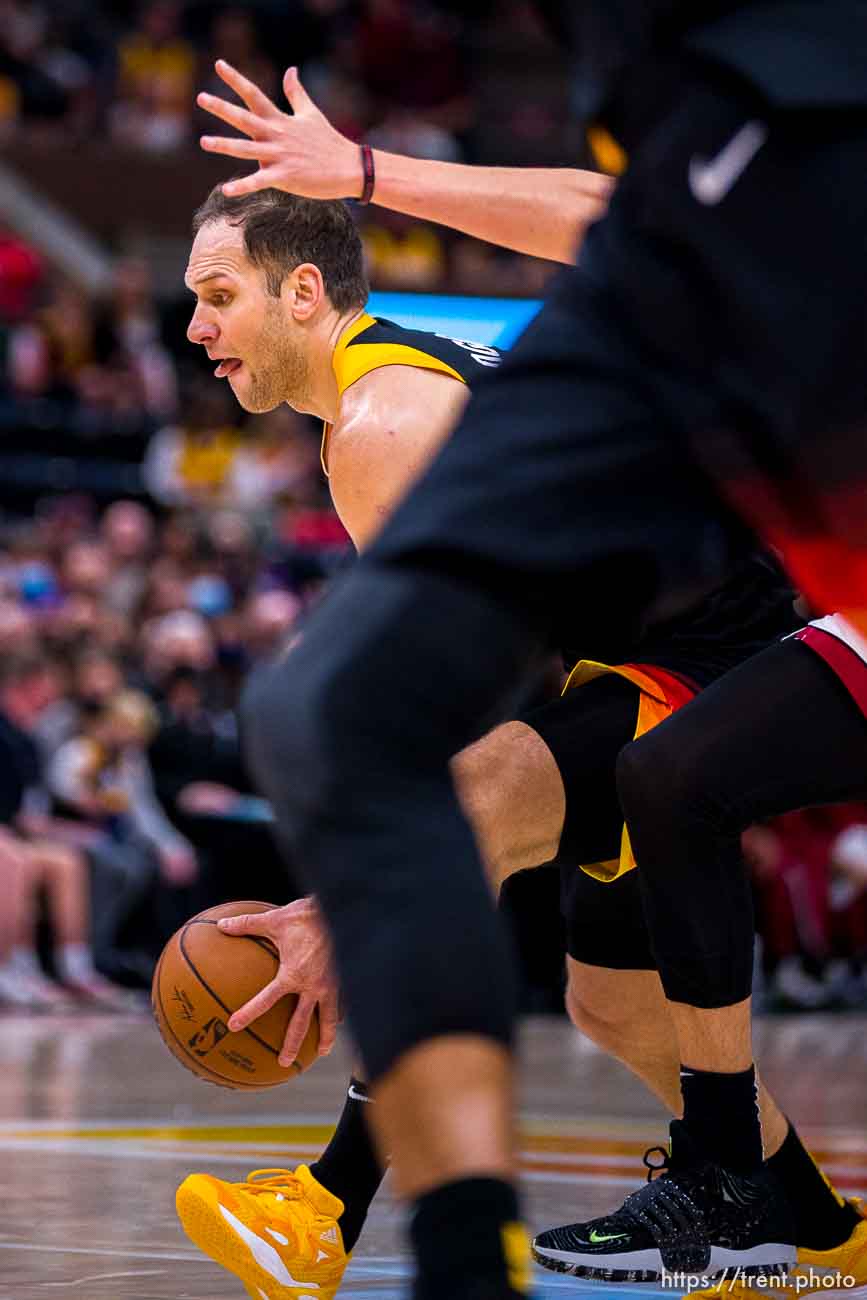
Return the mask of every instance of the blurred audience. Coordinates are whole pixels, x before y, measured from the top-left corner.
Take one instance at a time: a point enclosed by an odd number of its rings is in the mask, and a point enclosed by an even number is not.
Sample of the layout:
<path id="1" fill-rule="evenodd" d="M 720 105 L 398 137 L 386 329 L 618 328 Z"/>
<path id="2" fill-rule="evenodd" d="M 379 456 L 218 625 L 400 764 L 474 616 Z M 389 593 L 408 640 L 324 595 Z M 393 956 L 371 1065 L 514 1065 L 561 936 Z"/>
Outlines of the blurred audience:
<path id="1" fill-rule="evenodd" d="M 8 922 L 7 951 L 0 955 L 0 1002 L 42 1011 L 67 1009 L 76 1001 L 109 1009 L 123 1009 L 124 996 L 96 972 L 91 941 L 91 919 L 87 860 L 81 847 L 69 838 L 65 824 L 52 815 L 39 751 L 32 733 L 41 714 L 56 699 L 61 687 L 59 669 L 37 651 L 4 657 L 0 663 L 0 859 L 10 873 L 5 885 L 12 917 Z M 52 982 L 41 962 L 38 949 L 38 902 L 43 895 L 52 941 Z"/>
<path id="2" fill-rule="evenodd" d="M 118 96 L 112 112 L 112 130 L 117 139 L 149 151 L 162 152 L 176 148 L 188 138 L 192 115 L 196 62 L 195 50 L 182 33 L 183 8 L 172 0 L 152 0 L 141 8 L 136 26 L 121 41 L 118 48 Z"/>
<path id="3" fill-rule="evenodd" d="M 744 837 L 745 851 L 753 867 L 758 928 L 762 939 L 762 997 L 765 1005 L 809 1009 L 842 1008 L 867 1004 L 867 804 L 849 804 L 802 810 L 750 830 Z"/>

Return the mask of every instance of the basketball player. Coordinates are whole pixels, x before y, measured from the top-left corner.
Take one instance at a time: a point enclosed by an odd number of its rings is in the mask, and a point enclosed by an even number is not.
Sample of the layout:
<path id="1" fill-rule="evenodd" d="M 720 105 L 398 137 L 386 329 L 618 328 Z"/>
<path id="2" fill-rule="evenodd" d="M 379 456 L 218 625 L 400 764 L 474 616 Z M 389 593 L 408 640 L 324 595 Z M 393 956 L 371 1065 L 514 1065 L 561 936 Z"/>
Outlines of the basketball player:
<path id="1" fill-rule="evenodd" d="M 618 761 L 618 787 L 636 857 L 650 940 L 674 1025 L 678 1053 L 669 1055 L 668 1072 L 679 1068 L 684 1120 L 673 1122 L 668 1168 L 679 1173 L 677 1191 L 701 1203 L 702 1174 L 696 1169 L 695 1151 L 724 1169 L 747 1170 L 761 1161 L 768 1116 L 756 1114 L 750 1022 L 753 934 L 750 879 L 740 848 L 741 833 L 751 824 L 800 807 L 867 798 L 867 641 L 839 614 L 819 619 L 720 678 L 658 729 L 625 748 Z M 605 1218 L 546 1231 L 534 1241 L 534 1256 L 548 1267 L 580 1274 L 605 1267 L 615 1276 L 639 1278 L 661 1246 L 660 1224 L 644 1214 L 648 1189 L 630 1196 L 621 1209 Z M 792 1296 L 823 1274 L 850 1288 L 867 1279 L 867 1220 L 855 1221 L 844 1242 L 838 1242 L 845 1210 L 854 1215 L 858 1206 L 817 1199 L 810 1209 L 813 1250 L 799 1250 L 799 1266 L 785 1295 Z M 772 1163 L 785 1179 L 805 1164 L 789 1135 Z M 719 1296 L 755 1294 L 749 1281 L 727 1280 L 717 1285 Z M 687 1206 L 686 1222 L 696 1220 Z"/>
<path id="2" fill-rule="evenodd" d="M 400 1193 L 415 1203 L 416 1298 L 508 1300 L 527 1288 L 513 1264 L 516 1239 L 510 1113 L 512 999 L 509 962 L 486 894 L 476 848 L 453 791 L 448 765 L 554 632 L 556 594 L 566 582 L 580 585 L 588 634 L 604 607 L 607 628 L 629 640 L 638 626 L 666 617 L 721 579 L 749 543 L 722 496 L 771 501 L 788 530 L 859 549 L 861 508 L 829 516 L 829 502 L 861 506 L 865 498 L 867 270 L 859 256 L 867 199 L 860 181 L 867 155 L 867 11 L 856 3 L 614 4 L 563 6 L 585 54 L 582 85 L 595 89 L 598 114 L 632 155 L 605 217 L 588 232 L 575 273 L 567 273 L 490 383 L 483 383 L 452 437 L 352 571 L 316 612 L 295 652 L 256 681 L 246 704 L 254 760 L 283 830 L 308 868 L 331 933 L 355 1039 L 375 1088 L 374 1126 L 393 1159 Z M 650 1187 L 641 1213 L 662 1223 L 701 1187 L 701 1222 L 720 1245 L 734 1225 L 763 1251 L 749 1263 L 782 1263 L 790 1241 L 783 1206 L 755 1164 L 734 1169 L 707 1156 L 696 1137 L 692 1157 Z M 708 1254 L 690 1219 L 665 1237 L 673 1267 L 702 1267 Z M 732 1072 L 718 1066 L 693 1073 L 705 1108 Z M 867 600 L 856 564 L 837 575 L 838 587 L 854 604 Z M 827 574 L 808 563 L 815 589 L 827 590 Z"/>
<path id="3" fill-rule="evenodd" d="M 337 419 L 324 443 L 336 504 L 357 543 L 364 544 L 428 455 L 444 434 L 433 415 L 451 418 L 457 378 L 496 364 L 495 350 L 465 346 L 377 323 L 356 308 L 363 300 L 347 249 L 358 241 L 341 205 L 303 203 L 271 192 L 242 204 L 213 195 L 198 217 L 199 233 L 190 263 L 191 287 L 204 290 L 189 332 L 220 362 L 219 372 L 246 384 L 238 395 L 257 406 L 280 390 L 301 404 L 316 400 L 298 379 L 306 359 L 312 376 L 323 379 L 323 356 L 336 382 L 336 393 L 320 411 Z M 788 595 L 762 560 L 753 562 L 698 612 L 659 629 L 644 650 L 659 662 L 593 681 L 563 703 L 496 732 L 457 763 L 458 785 L 497 880 L 514 869 L 548 860 L 563 843 L 564 777 L 573 770 L 573 784 L 597 811 L 593 819 L 585 812 L 571 832 L 579 862 L 618 856 L 621 824 L 612 782 L 615 755 L 635 730 L 638 699 L 646 724 L 691 693 L 684 677 L 703 683 L 771 637 L 784 620 Z M 352 1246 L 381 1175 L 360 1116 L 359 1085 L 353 1080 L 338 1134 L 311 1177 L 308 1171 L 244 1188 L 194 1176 L 181 1190 L 179 1209 L 195 1240 L 202 1237 L 192 1221 L 203 1213 L 211 1220 L 206 1237 L 215 1244 L 214 1225 L 222 1231 L 222 1249 L 210 1251 L 248 1281 L 251 1256 L 243 1234 L 267 1223 L 279 1235 L 286 1218 L 321 1220 L 323 1208 L 330 1210 L 329 1249 L 311 1277 L 333 1292 L 346 1261 L 342 1246 Z M 564 878 L 575 929 L 570 947 L 583 957 L 588 972 L 609 962 L 593 907 L 595 898 L 611 906 L 608 931 L 626 936 L 641 926 L 635 881 L 628 890 L 611 890 L 572 870 Z M 294 275 L 301 257 L 304 282 L 317 267 L 303 267 L 304 253 L 315 249 L 330 289 L 311 315 L 302 296 L 300 320 L 311 324 L 287 331 L 276 302 L 253 307 L 280 263 Z M 408 381 L 433 376 L 422 412 L 410 401 L 404 438 L 399 397 L 422 390 Z M 334 996 L 320 1002 L 326 1047 L 333 1032 Z M 338 330 L 330 295 L 355 307 Z M 311 1261 L 298 1251 L 287 1260 L 294 1278 Z M 636 949 L 622 944 L 627 966 L 638 966 Z M 263 1269 L 258 1279 L 270 1288 L 280 1284 Z M 641 973 L 643 998 L 647 1008 L 650 977 Z M 295 945 L 301 912 L 291 909 Z M 570 959 L 570 981 L 583 964 Z M 259 998 L 248 1020 L 265 1009 Z M 580 984 L 571 1006 L 580 1009 Z M 228 1227 L 227 1209 L 239 1227 Z M 302 282 L 293 294 L 309 293 Z"/>

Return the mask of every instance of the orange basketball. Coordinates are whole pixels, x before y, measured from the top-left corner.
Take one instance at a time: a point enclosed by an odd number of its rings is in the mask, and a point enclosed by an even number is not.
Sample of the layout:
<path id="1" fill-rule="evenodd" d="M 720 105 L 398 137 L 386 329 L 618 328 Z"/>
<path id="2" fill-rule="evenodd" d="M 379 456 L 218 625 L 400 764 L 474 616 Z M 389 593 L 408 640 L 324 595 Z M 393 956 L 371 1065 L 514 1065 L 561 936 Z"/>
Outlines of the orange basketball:
<path id="1" fill-rule="evenodd" d="M 224 935 L 216 923 L 223 917 L 271 910 L 272 904 L 243 900 L 211 908 L 192 918 L 169 940 L 158 962 L 152 985 L 152 1006 L 159 1030 L 170 1051 L 187 1068 L 202 1079 L 228 1088 L 260 1090 L 288 1082 L 317 1059 L 319 1020 L 314 1016 L 295 1063 L 287 1069 L 279 1065 L 278 1056 L 289 1020 L 297 1002 L 296 994 L 284 995 L 270 1011 L 239 1033 L 230 1032 L 227 1022 L 232 1015 L 274 978 L 279 964 L 276 948 L 264 937 Z"/>

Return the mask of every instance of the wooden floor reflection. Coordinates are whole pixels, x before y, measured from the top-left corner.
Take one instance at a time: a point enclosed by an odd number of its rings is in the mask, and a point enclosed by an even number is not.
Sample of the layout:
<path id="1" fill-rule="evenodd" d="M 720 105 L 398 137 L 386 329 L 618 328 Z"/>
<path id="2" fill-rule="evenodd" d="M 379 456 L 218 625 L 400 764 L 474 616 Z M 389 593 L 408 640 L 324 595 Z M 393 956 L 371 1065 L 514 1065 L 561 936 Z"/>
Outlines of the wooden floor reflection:
<path id="1" fill-rule="evenodd" d="M 168 1055 L 149 1019 L 25 1019 L 0 1017 L 0 1144 L 4 1171 L 0 1230 L 0 1300 L 43 1300 L 52 1295 L 111 1300 L 244 1300 L 243 1288 L 194 1250 L 177 1225 L 173 1208 L 174 1187 L 190 1171 L 207 1168 L 226 1178 L 241 1178 L 252 1168 L 295 1163 L 315 1156 L 339 1110 L 349 1068 L 344 1048 L 289 1087 L 251 1098 L 210 1087 L 189 1075 Z M 528 1024 L 524 1037 L 521 1130 L 522 1169 L 528 1214 L 534 1229 L 613 1209 L 642 1176 L 641 1155 L 646 1147 L 665 1140 L 666 1119 L 652 1098 L 622 1069 L 559 1021 L 538 1020 Z M 810 1017 L 763 1020 L 759 1026 L 759 1059 L 765 1076 L 841 1188 L 852 1194 L 867 1191 L 867 1017 Z M 394 1300 L 404 1296 L 407 1267 L 400 1218 L 386 1187 L 376 1204 L 340 1295 Z M 595 1286 L 548 1274 L 538 1276 L 538 1300 L 563 1300 L 571 1294 L 656 1296 L 654 1288 Z"/>

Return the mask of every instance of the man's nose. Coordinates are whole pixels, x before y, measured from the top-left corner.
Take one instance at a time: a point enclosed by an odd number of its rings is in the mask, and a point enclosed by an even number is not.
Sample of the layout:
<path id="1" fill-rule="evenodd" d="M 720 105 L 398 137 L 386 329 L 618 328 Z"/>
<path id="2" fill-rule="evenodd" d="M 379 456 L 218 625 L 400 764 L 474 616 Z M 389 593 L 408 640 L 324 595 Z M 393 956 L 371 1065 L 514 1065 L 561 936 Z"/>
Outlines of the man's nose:
<path id="1" fill-rule="evenodd" d="M 215 323 L 201 319 L 198 315 L 194 313 L 187 330 L 187 337 L 191 342 L 204 345 L 214 342 L 217 336 L 217 328 Z"/>

